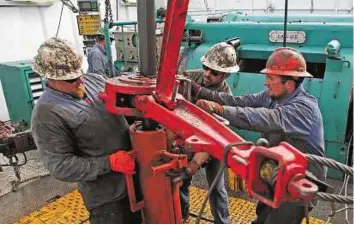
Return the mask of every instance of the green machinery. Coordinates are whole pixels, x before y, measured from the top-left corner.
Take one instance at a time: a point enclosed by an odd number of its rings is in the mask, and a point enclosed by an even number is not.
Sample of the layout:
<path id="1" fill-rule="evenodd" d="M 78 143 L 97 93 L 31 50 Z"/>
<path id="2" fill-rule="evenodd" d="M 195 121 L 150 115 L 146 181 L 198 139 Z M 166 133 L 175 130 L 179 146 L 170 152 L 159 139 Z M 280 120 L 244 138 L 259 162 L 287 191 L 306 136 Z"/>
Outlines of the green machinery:
<path id="1" fill-rule="evenodd" d="M 43 92 L 43 84 L 41 79 L 38 74 L 34 73 L 30 65 L 31 62 L 27 61 L 17 61 L 19 62 L 0 63 L 0 77 L 7 107 L 8 107 L 9 116 L 12 124 L 16 129 L 16 131 L 23 131 L 30 128 L 31 114 L 34 106 L 40 96 Z"/>
<path id="2" fill-rule="evenodd" d="M 353 131 L 353 104 L 352 86 L 353 82 L 353 16 L 318 16 L 304 15 L 302 16 L 288 16 L 287 46 L 296 48 L 303 54 L 307 62 L 308 70 L 315 78 L 304 80 L 303 87 L 318 99 L 324 119 L 326 152 L 327 156 L 345 164 L 351 146 L 350 141 Z M 227 81 L 231 88 L 234 95 L 258 92 L 264 89 L 264 76 L 259 76 L 259 71 L 264 68 L 268 57 L 275 48 L 282 46 L 283 38 L 284 17 L 280 16 L 260 15 L 247 15 L 237 12 L 218 17 L 209 18 L 207 22 L 195 22 L 189 18 L 186 23 L 184 41 L 181 46 L 181 61 L 184 65 L 184 69 L 202 68 L 200 59 L 213 44 L 237 36 L 241 42 L 238 51 L 241 71 L 230 76 Z M 137 56 L 133 60 L 126 56 L 119 58 L 121 52 L 128 52 L 133 51 L 122 44 L 122 39 L 129 42 L 129 38 L 122 38 L 123 32 L 118 32 L 115 37 L 120 39 L 116 43 L 117 59 L 114 63 L 117 69 L 123 71 L 127 68 L 132 68 L 138 63 Z M 255 140 L 261 135 L 258 133 L 235 129 L 240 135 L 249 140 Z M 333 178 L 342 179 L 342 173 L 330 170 L 328 175 Z"/>

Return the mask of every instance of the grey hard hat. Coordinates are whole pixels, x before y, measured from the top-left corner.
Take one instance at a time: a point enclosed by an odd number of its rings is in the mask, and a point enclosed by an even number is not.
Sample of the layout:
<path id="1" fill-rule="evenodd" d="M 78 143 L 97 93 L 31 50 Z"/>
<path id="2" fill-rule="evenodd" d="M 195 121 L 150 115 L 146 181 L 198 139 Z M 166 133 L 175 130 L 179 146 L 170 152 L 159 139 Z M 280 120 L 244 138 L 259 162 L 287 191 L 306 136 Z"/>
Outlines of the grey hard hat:
<path id="1" fill-rule="evenodd" d="M 222 42 L 214 45 L 210 48 L 206 54 L 206 55 L 201 57 L 201 62 L 206 66 L 216 71 L 228 73 L 234 73 L 239 71 L 239 67 L 236 60 L 237 58 L 236 52 L 234 47 L 224 42 Z"/>
<path id="2" fill-rule="evenodd" d="M 66 40 L 61 39 L 56 37 L 53 37 L 44 42 L 39 48 L 37 54 L 34 58 L 34 62 L 32 63 L 32 67 L 33 71 L 37 73 L 41 76 L 48 79 L 59 80 L 68 80 L 77 78 L 83 75 L 82 66 L 82 56 L 78 55 L 75 48 L 71 43 Z"/>

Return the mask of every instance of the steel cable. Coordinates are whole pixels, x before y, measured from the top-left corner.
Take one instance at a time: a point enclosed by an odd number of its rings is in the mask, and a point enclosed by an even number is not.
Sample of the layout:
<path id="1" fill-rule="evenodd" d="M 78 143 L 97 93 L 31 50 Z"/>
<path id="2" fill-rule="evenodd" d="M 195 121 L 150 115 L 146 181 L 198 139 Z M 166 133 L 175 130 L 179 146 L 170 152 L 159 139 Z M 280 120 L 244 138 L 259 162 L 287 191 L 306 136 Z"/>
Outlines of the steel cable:
<path id="1" fill-rule="evenodd" d="M 338 203 L 349 204 L 353 204 L 354 200 L 353 197 L 349 197 L 333 194 L 326 193 L 322 192 L 318 192 L 316 195 L 315 199 L 325 201 L 333 202 Z"/>
<path id="2" fill-rule="evenodd" d="M 244 145 L 255 145 L 251 142 L 248 141 L 244 142 L 239 142 L 230 144 L 226 146 L 225 146 L 223 158 L 223 165 L 220 167 L 218 172 L 208 190 L 207 195 L 204 200 L 201 207 L 197 217 L 196 220 L 195 224 L 199 224 L 207 202 L 210 197 L 211 194 L 219 180 L 220 180 L 221 176 L 223 176 L 225 170 L 227 166 L 227 158 L 229 151 L 233 148 L 231 147 L 236 147 Z"/>
<path id="3" fill-rule="evenodd" d="M 332 159 L 322 157 L 314 155 L 308 154 L 307 157 L 309 161 L 313 163 L 317 163 L 321 165 L 336 169 L 342 171 L 347 174 L 351 176 L 353 176 L 353 168 L 351 167 L 338 162 Z"/>

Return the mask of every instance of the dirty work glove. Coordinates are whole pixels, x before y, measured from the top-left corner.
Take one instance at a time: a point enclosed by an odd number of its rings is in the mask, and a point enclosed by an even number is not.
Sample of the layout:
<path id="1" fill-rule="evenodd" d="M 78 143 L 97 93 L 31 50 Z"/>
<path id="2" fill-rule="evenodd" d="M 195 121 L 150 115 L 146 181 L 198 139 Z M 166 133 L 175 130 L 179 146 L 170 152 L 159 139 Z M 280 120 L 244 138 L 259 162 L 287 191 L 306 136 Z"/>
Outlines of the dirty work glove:
<path id="1" fill-rule="evenodd" d="M 188 163 L 187 167 L 186 167 L 182 169 L 170 169 L 170 170 L 166 172 L 166 176 L 170 177 L 172 180 L 172 182 L 178 182 L 187 179 L 191 177 L 197 172 L 200 167 L 195 161 L 192 161 Z"/>
<path id="2" fill-rule="evenodd" d="M 223 117 L 224 113 L 224 109 L 223 106 L 217 103 L 211 101 L 203 100 L 201 99 L 196 102 L 196 105 L 210 114 L 215 113 Z"/>
<path id="3" fill-rule="evenodd" d="M 129 155 L 127 151 L 119 151 L 115 153 L 114 153 L 109 156 L 111 168 L 114 172 L 119 172 L 125 174 L 130 174 L 128 175 L 134 174 L 135 164 L 134 158 L 130 155 Z"/>

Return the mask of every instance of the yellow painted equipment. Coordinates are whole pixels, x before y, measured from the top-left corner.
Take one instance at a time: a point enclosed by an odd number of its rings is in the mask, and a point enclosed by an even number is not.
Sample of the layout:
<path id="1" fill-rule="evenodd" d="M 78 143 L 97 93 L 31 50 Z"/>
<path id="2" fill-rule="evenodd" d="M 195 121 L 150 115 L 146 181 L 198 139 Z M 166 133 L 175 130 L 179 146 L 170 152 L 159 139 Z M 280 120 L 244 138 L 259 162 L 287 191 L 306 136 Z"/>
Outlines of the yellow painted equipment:
<path id="1" fill-rule="evenodd" d="M 45 206 L 37 211 L 35 211 L 17 221 L 16 224 L 84 224 L 88 223 L 89 214 L 84 205 L 80 193 L 76 190 L 67 194 L 61 198 Z M 249 223 L 255 218 L 255 203 L 241 199 L 230 197 L 229 200 L 229 207 L 232 224 Z M 191 187 L 190 200 L 191 207 L 189 212 L 193 215 L 197 215 L 201 206 L 202 202 L 208 191 L 194 187 Z M 212 223 L 213 218 L 210 209 L 209 205 L 207 205 L 205 212 L 202 217 L 201 223 Z M 324 221 L 311 217 L 310 218 L 310 224 L 323 224 Z M 194 224 L 196 218 L 191 216 L 187 221 L 188 223 Z"/>

